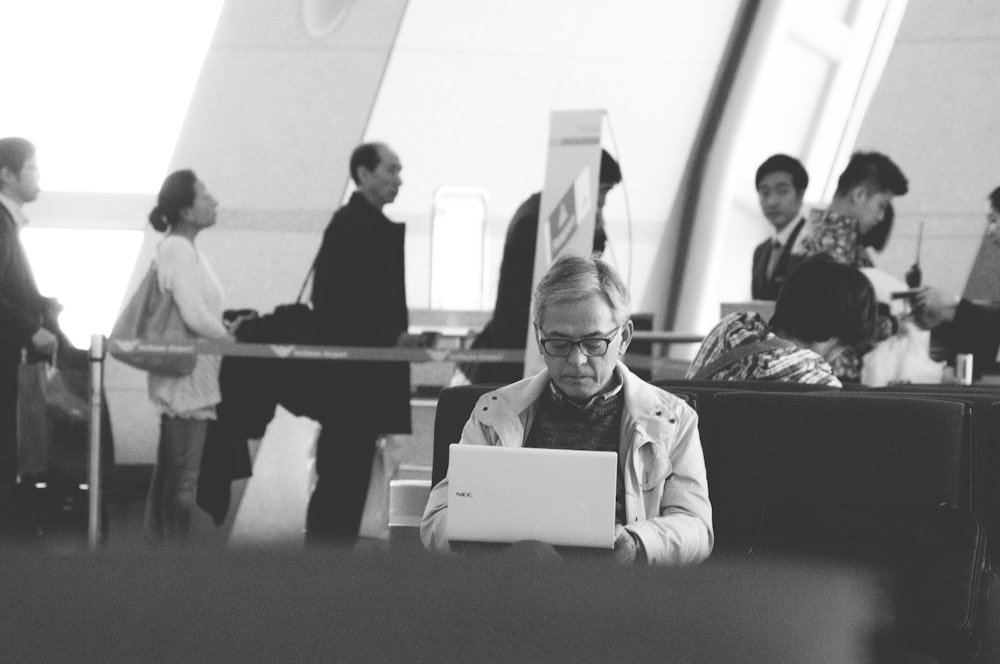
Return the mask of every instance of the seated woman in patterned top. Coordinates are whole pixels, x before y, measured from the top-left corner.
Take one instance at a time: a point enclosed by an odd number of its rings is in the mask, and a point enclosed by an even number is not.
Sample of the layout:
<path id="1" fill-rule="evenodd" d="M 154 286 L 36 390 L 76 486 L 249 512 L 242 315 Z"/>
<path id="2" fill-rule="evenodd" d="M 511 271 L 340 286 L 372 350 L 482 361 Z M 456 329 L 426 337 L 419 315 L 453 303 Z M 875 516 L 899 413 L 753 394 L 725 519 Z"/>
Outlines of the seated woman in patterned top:
<path id="1" fill-rule="evenodd" d="M 772 319 L 768 323 L 757 313 L 737 313 L 726 316 L 706 337 L 686 377 L 717 380 L 758 380 L 812 383 L 841 387 L 841 382 L 833 373 L 830 364 L 845 348 L 861 346 L 871 338 L 876 320 L 876 297 L 871 283 L 858 269 L 823 258 L 804 261 L 788 278 L 779 294 Z"/>

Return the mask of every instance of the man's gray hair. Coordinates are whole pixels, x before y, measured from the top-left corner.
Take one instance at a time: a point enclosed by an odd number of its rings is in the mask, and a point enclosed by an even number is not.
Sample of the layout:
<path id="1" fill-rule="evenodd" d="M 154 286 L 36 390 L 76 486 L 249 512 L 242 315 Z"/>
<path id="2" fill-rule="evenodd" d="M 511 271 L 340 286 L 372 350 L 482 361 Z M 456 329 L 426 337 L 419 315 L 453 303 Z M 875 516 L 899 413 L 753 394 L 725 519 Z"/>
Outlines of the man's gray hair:
<path id="1" fill-rule="evenodd" d="M 540 326 L 544 310 L 548 305 L 579 301 L 596 294 L 610 306 L 616 324 L 623 325 L 629 317 L 630 299 L 627 288 L 615 269 L 609 264 L 597 257 L 565 254 L 556 258 L 538 284 L 532 299 L 532 320 L 536 326 Z"/>

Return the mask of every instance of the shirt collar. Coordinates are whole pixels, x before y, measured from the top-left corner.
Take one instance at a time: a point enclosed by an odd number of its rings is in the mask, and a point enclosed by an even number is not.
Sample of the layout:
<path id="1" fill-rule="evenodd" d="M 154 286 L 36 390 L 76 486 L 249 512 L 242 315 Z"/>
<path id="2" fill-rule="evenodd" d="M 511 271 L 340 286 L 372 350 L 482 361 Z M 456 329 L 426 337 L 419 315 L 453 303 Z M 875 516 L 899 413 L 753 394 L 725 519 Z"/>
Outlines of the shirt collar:
<path id="1" fill-rule="evenodd" d="M 583 405 L 579 404 L 573 401 L 560 390 L 553 381 L 550 380 L 549 387 L 553 397 L 556 402 L 562 404 L 568 404 L 582 411 L 587 411 L 592 409 L 599 403 L 615 397 L 623 389 L 624 383 L 617 367 L 615 367 L 608 388 L 604 391 L 595 395 Z"/>
<path id="2" fill-rule="evenodd" d="M 22 206 L 19 202 L 0 192 L 0 202 L 6 207 L 13 217 L 18 229 L 23 228 L 29 221 L 23 211 Z"/>
<path id="3" fill-rule="evenodd" d="M 800 216 L 787 224 L 778 232 L 773 236 L 772 241 L 778 241 L 783 247 L 787 245 L 790 237 L 803 218 Z"/>

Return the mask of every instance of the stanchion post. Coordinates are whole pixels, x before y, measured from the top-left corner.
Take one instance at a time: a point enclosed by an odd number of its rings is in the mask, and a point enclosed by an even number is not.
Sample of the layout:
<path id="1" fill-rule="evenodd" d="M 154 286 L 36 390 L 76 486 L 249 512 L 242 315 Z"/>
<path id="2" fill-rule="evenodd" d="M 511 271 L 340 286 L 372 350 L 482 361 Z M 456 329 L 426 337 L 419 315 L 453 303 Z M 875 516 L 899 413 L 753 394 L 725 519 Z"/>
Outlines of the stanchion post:
<path id="1" fill-rule="evenodd" d="M 103 374 L 105 354 L 105 339 L 103 335 L 96 334 L 91 337 L 89 357 L 90 375 L 90 409 L 89 432 L 88 469 L 88 546 L 91 551 L 96 550 L 100 542 L 101 526 L 101 499 L 102 495 L 101 460 L 101 421 L 103 386 Z"/>

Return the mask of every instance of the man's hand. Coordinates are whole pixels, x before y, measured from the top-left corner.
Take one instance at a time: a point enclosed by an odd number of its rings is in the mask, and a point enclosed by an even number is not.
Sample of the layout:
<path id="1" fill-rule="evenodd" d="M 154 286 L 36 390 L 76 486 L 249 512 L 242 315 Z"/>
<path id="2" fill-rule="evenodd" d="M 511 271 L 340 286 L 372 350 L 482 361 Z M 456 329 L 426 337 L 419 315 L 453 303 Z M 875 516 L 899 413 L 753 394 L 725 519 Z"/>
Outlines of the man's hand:
<path id="1" fill-rule="evenodd" d="M 925 287 L 912 296 L 913 317 L 919 327 L 926 329 L 931 329 L 945 322 L 953 321 L 958 304 L 957 300 L 948 301 L 940 291 L 929 287 Z"/>
<path id="2" fill-rule="evenodd" d="M 241 313 L 228 320 L 224 321 L 224 324 L 233 342 L 237 340 L 236 335 L 240 327 L 244 322 L 258 318 L 257 312 L 250 312 L 248 313 Z"/>
<path id="3" fill-rule="evenodd" d="M 39 328 L 30 340 L 34 351 L 40 354 L 51 355 L 55 352 L 58 344 L 58 339 L 54 334 L 44 328 Z"/>
<path id="4" fill-rule="evenodd" d="M 616 562 L 624 564 L 631 564 L 637 562 L 645 562 L 646 558 L 645 550 L 639 538 L 621 525 L 615 525 L 615 540 L 613 552 L 613 557 Z"/>

